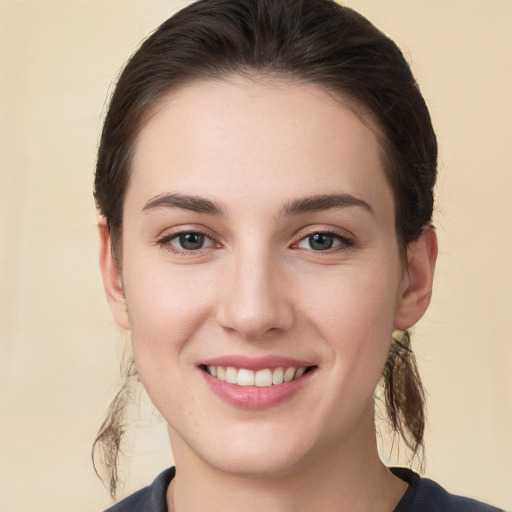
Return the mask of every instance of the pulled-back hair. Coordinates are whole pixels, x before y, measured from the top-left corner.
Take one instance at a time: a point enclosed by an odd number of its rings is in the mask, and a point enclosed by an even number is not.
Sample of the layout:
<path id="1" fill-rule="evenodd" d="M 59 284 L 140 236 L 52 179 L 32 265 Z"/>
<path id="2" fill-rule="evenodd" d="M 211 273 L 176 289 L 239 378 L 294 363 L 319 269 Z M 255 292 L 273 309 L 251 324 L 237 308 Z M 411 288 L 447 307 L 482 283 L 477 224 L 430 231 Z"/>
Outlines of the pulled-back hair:
<path id="1" fill-rule="evenodd" d="M 105 217 L 111 238 L 113 255 L 118 265 L 122 265 L 121 245 L 123 204 L 130 177 L 131 163 L 138 134 L 165 96 L 188 83 L 205 80 L 218 80 L 237 74 L 252 78 L 284 78 L 316 85 L 333 94 L 367 118 L 375 128 L 382 147 L 385 174 L 394 196 L 397 239 L 404 255 L 408 244 L 416 240 L 431 222 L 437 163 L 437 144 L 428 110 L 407 62 L 396 44 L 358 13 L 331 0 L 199 0 L 180 11 L 166 21 L 145 41 L 127 63 L 117 82 L 104 124 L 97 160 L 94 195 L 99 212 Z M 407 334 L 394 341 L 383 375 L 386 406 L 391 425 L 403 438 L 414 454 L 423 447 L 424 415 L 424 395 Z M 110 490 L 115 494 L 117 453 L 123 429 L 119 419 L 123 407 L 113 406 L 98 435 L 94 446 L 102 448 L 111 473 Z"/>

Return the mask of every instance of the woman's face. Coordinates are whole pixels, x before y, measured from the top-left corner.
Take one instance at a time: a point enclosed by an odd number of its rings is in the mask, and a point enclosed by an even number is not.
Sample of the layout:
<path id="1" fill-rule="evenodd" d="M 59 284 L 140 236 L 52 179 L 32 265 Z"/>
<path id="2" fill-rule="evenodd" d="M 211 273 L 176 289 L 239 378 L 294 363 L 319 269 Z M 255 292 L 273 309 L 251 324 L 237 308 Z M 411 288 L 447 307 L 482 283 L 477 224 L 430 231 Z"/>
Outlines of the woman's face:
<path id="1" fill-rule="evenodd" d="M 125 201 L 123 222 L 122 271 L 109 296 L 117 322 L 131 332 L 138 371 L 151 399 L 167 421 L 176 457 L 235 473 L 248 475 L 285 473 L 326 455 L 359 450 L 373 439 L 373 393 L 386 360 L 393 328 L 412 320 L 403 311 L 411 281 L 401 262 L 395 229 L 393 197 L 382 168 L 379 144 L 373 130 L 348 108 L 315 86 L 271 81 L 261 83 L 235 78 L 228 81 L 197 82 L 169 95 L 140 133 Z"/>

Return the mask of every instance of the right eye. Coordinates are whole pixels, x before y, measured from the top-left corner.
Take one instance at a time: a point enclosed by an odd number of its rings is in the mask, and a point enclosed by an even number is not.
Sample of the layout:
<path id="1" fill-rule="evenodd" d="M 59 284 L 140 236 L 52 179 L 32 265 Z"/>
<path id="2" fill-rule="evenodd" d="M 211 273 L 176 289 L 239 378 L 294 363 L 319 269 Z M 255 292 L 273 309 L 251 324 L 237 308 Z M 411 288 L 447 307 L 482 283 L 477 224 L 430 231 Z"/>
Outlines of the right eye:
<path id="1" fill-rule="evenodd" d="M 186 233 L 184 234 L 180 234 L 173 238 L 170 242 L 174 245 L 178 245 L 180 249 L 189 250 L 195 250 L 203 248 L 205 243 L 206 237 L 203 233 Z"/>
<path id="2" fill-rule="evenodd" d="M 168 235 L 157 241 L 159 244 L 164 247 L 173 252 L 181 253 L 192 252 L 207 248 L 214 247 L 216 243 L 209 237 L 203 233 L 195 231 L 187 231 Z"/>

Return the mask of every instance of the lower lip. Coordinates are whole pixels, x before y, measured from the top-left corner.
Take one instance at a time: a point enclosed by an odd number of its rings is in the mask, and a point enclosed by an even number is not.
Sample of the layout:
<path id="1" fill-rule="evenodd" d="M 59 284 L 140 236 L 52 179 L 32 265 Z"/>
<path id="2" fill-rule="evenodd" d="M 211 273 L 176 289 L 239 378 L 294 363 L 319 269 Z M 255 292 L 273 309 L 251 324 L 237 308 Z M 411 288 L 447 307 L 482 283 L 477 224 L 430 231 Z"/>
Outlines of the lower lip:
<path id="1" fill-rule="evenodd" d="M 290 398 L 302 389 L 309 381 L 311 377 L 316 371 L 312 369 L 299 378 L 286 383 L 266 387 L 246 386 L 241 386 L 223 381 L 212 376 L 202 369 L 200 371 L 208 386 L 218 397 L 236 407 L 250 410 L 263 409 L 273 407 Z"/>

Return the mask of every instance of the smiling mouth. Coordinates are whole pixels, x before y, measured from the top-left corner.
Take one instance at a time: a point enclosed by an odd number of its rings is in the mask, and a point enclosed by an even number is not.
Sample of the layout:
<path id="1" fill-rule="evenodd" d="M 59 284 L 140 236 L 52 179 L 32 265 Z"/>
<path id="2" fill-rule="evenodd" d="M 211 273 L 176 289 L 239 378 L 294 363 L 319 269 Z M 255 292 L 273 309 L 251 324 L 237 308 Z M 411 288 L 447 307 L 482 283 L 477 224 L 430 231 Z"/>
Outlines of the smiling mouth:
<path id="1" fill-rule="evenodd" d="M 204 365 L 200 367 L 212 377 L 228 383 L 246 387 L 266 387 L 277 386 L 298 379 L 315 368 L 315 366 L 286 367 L 270 368 L 266 368 L 255 371 L 248 369 L 222 366 Z"/>

